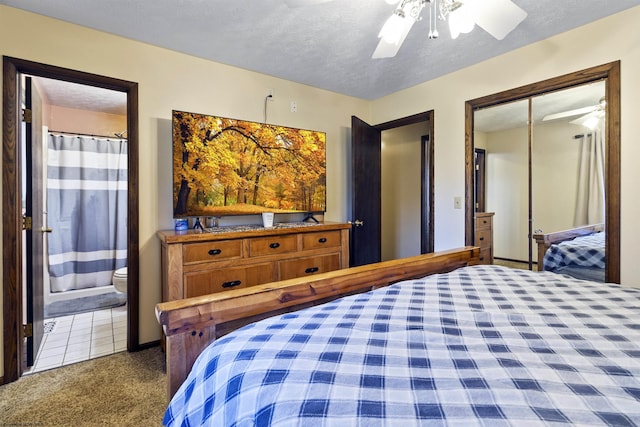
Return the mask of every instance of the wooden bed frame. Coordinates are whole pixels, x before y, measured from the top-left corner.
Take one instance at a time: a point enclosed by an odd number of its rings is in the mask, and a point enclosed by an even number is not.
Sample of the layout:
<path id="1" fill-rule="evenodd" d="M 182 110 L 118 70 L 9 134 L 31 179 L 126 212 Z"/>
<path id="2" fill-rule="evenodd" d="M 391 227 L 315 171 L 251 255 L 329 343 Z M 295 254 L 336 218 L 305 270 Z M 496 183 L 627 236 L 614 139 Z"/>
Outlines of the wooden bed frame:
<path id="1" fill-rule="evenodd" d="M 329 301 L 345 295 L 366 291 L 404 280 L 426 276 L 430 274 L 448 272 L 461 267 L 478 263 L 479 248 L 470 246 L 462 248 L 323 273 L 309 277 L 293 279 L 191 298 L 156 304 L 156 316 L 163 329 L 165 342 L 168 397 L 172 397 L 189 373 L 196 358 L 211 342 L 229 332 L 254 321 Z"/>
<path id="2" fill-rule="evenodd" d="M 574 239 L 574 238 L 600 232 L 604 230 L 604 224 L 592 224 L 594 225 L 589 225 L 566 230 L 551 233 L 541 234 L 534 234 L 533 237 L 536 241 L 537 245 L 537 253 L 538 271 L 543 271 L 543 261 L 546 252 L 552 244 L 556 244 L 565 241 Z"/>

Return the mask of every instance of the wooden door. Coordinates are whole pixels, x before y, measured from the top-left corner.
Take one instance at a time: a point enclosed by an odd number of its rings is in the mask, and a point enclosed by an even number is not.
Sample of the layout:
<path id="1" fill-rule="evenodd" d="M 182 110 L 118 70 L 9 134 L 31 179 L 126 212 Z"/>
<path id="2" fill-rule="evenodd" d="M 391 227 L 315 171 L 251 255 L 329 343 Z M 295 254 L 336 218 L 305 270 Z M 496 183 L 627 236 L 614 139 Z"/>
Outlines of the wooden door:
<path id="1" fill-rule="evenodd" d="M 352 115 L 352 145 L 351 149 L 352 161 L 351 170 L 352 186 L 352 213 L 351 217 L 352 225 L 350 236 L 350 265 L 355 266 L 373 263 L 381 261 L 381 131 Z"/>
<path id="2" fill-rule="evenodd" d="M 26 170 L 24 181 L 24 210 L 23 215 L 26 219 L 30 218 L 31 226 L 25 227 L 25 243 L 24 247 L 26 266 L 25 271 L 26 311 L 27 333 L 25 333 L 26 357 L 25 362 L 27 368 L 33 365 L 44 334 L 43 258 L 43 233 L 44 229 L 43 218 L 43 168 L 42 102 L 35 85 L 30 77 L 25 77 L 24 82 L 24 134 L 21 138 L 24 143 L 24 166 Z"/>

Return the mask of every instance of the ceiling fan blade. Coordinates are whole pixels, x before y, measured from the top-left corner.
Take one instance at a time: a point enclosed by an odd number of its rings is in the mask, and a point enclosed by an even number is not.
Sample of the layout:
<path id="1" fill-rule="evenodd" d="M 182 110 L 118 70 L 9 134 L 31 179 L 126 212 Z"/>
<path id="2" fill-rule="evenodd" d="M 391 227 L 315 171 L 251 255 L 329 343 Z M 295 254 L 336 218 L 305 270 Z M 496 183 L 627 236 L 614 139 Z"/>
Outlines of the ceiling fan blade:
<path id="1" fill-rule="evenodd" d="M 591 106 L 587 107 L 584 107 L 576 109 L 553 114 L 547 115 L 543 117 L 542 121 L 556 120 L 557 119 L 574 116 L 587 114 L 592 112 L 596 110 L 599 106 Z"/>
<path id="2" fill-rule="evenodd" d="M 284 2 L 288 7 L 293 8 L 323 3 L 328 2 L 334 0 L 284 0 Z"/>
<path id="3" fill-rule="evenodd" d="M 498 40 L 502 40 L 526 18 L 527 12 L 522 9 L 510 0 L 464 0 L 464 7 L 469 7 L 476 23 L 478 25 Z"/>
<path id="4" fill-rule="evenodd" d="M 394 57 L 397 53 L 407 36 L 412 27 L 416 20 L 409 18 L 404 18 L 404 25 L 397 43 L 390 43 L 381 38 L 372 56 L 373 59 L 382 58 L 387 58 Z"/>
<path id="5" fill-rule="evenodd" d="M 593 129 L 596 127 L 600 120 L 605 114 L 603 110 L 597 108 L 593 110 L 595 111 L 590 112 L 575 119 L 569 122 L 573 124 L 589 127 L 587 128 Z"/>

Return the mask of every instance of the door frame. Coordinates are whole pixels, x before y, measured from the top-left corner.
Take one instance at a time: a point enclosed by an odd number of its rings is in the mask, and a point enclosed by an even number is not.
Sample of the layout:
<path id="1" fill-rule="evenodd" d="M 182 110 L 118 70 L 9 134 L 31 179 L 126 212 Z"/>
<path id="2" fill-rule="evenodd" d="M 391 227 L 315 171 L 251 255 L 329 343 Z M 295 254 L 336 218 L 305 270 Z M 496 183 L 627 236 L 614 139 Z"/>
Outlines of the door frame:
<path id="1" fill-rule="evenodd" d="M 3 343 L 4 375 L 1 380 L 3 384 L 17 380 L 22 374 L 23 313 L 22 272 L 22 234 L 20 200 L 21 195 L 20 172 L 20 145 L 18 129 L 21 121 L 19 104 L 18 79 L 21 74 L 60 80 L 127 93 L 128 172 L 127 245 L 128 285 L 127 292 L 127 350 L 132 351 L 139 350 L 139 266 L 138 203 L 138 84 L 133 82 L 30 61 L 11 57 L 3 56 L 3 117 L 2 174 L 3 264 Z"/>
<path id="2" fill-rule="evenodd" d="M 427 135 L 421 137 L 421 200 L 420 227 L 421 253 L 429 253 L 434 251 L 434 221 L 435 217 L 434 208 L 434 152 L 435 138 L 434 127 L 435 115 L 432 110 L 374 125 L 369 125 L 353 115 L 352 120 L 352 127 L 354 118 L 364 123 L 380 135 L 383 131 L 426 122 L 428 129 Z M 356 222 L 353 226 L 350 233 L 350 242 L 354 240 L 356 231 L 353 227 L 357 227 L 357 222 L 360 218 L 356 218 L 355 211 L 356 196 L 354 191 L 356 178 L 353 164 L 350 171 L 351 178 L 352 205 L 350 214 L 351 220 Z M 379 230 L 381 217 L 380 201 L 378 201 L 378 224 L 374 224 Z M 350 256 L 351 266 L 357 265 L 353 263 L 356 257 Z M 380 177 L 376 180 L 371 180 L 380 186 Z M 355 249 L 355 245 L 350 243 L 350 252 Z M 352 141 L 352 146 L 357 142 Z"/>
<path id="3" fill-rule="evenodd" d="M 434 221 L 435 217 L 434 208 L 434 147 L 435 143 L 434 126 L 435 115 L 434 110 L 431 110 L 372 126 L 380 132 L 405 126 L 426 122 L 428 125 L 428 138 L 421 137 L 421 228 L 420 232 L 421 250 L 421 254 L 433 252 L 434 248 Z"/>
<path id="4" fill-rule="evenodd" d="M 474 180 L 475 208 L 477 212 L 485 212 L 486 205 L 485 201 L 486 191 L 485 183 L 486 175 L 486 150 L 481 148 L 474 148 Z"/>

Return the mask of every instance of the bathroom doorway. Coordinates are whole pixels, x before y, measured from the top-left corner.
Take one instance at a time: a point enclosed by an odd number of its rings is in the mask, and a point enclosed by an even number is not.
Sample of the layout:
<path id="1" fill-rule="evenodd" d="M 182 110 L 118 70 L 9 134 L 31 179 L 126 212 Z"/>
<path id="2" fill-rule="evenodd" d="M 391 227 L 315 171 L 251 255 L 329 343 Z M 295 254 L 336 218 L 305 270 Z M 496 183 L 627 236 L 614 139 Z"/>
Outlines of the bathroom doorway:
<path id="1" fill-rule="evenodd" d="M 124 186 L 125 222 L 124 233 L 126 242 L 122 260 L 128 269 L 126 284 L 125 311 L 126 349 L 130 351 L 139 350 L 138 322 L 138 246 L 137 165 L 138 161 L 137 138 L 137 83 L 72 70 L 3 56 L 3 188 L 9 191 L 3 191 L 3 298 L 3 326 L 4 383 L 15 381 L 24 373 L 27 360 L 28 341 L 45 334 L 44 297 L 42 292 L 33 292 L 33 278 L 43 277 L 40 283 L 44 282 L 43 272 L 49 265 L 30 264 L 27 260 L 44 259 L 44 249 L 40 251 L 31 247 L 31 242 L 41 240 L 32 236 L 49 234 L 46 222 L 46 209 L 42 208 L 39 215 L 31 212 L 32 217 L 21 217 L 26 210 L 21 201 L 40 198 L 26 194 L 33 189 L 44 187 L 44 179 L 34 176 L 29 188 L 24 175 L 29 175 L 23 161 L 23 135 L 27 135 L 26 128 L 42 129 L 41 125 L 31 126 L 32 117 L 25 107 L 21 90 L 26 84 L 26 79 L 50 79 L 60 84 L 73 83 L 84 89 L 104 89 L 124 95 L 126 108 L 125 119 L 126 126 L 118 128 L 112 139 L 127 140 L 124 183 L 118 184 Z M 29 139 L 32 146 L 44 145 L 44 136 Z M 100 132 L 77 130 L 73 133 L 91 133 L 95 138 Z M 101 323 L 105 319 L 97 319 L 92 315 L 91 323 Z M 31 281 L 27 280 L 27 270 L 33 270 Z M 31 349 L 37 352 L 38 346 L 34 344 Z M 67 206 L 66 201 L 59 203 Z"/>
<path id="2" fill-rule="evenodd" d="M 127 350 L 126 298 L 127 164 L 128 151 L 127 128 L 127 94 L 122 92 L 43 77 L 24 75 L 25 100 L 30 98 L 32 136 L 22 132 L 22 159 L 33 159 L 22 164 L 27 173 L 23 175 L 23 205 L 43 206 L 25 215 L 31 217 L 42 211 L 42 244 L 23 245 L 23 258 L 27 267 L 24 291 L 27 317 L 35 311 L 30 301 L 43 297 L 43 335 L 27 341 L 25 372 L 34 373 Z M 39 273 L 31 268 L 30 264 L 37 265 L 42 274 L 42 295 L 36 295 L 35 288 L 26 285 L 37 281 L 29 275 Z M 26 142 L 41 140 L 42 146 L 36 149 Z M 29 150 L 38 155 L 27 155 Z M 34 295 L 29 298 L 31 288 Z"/>

